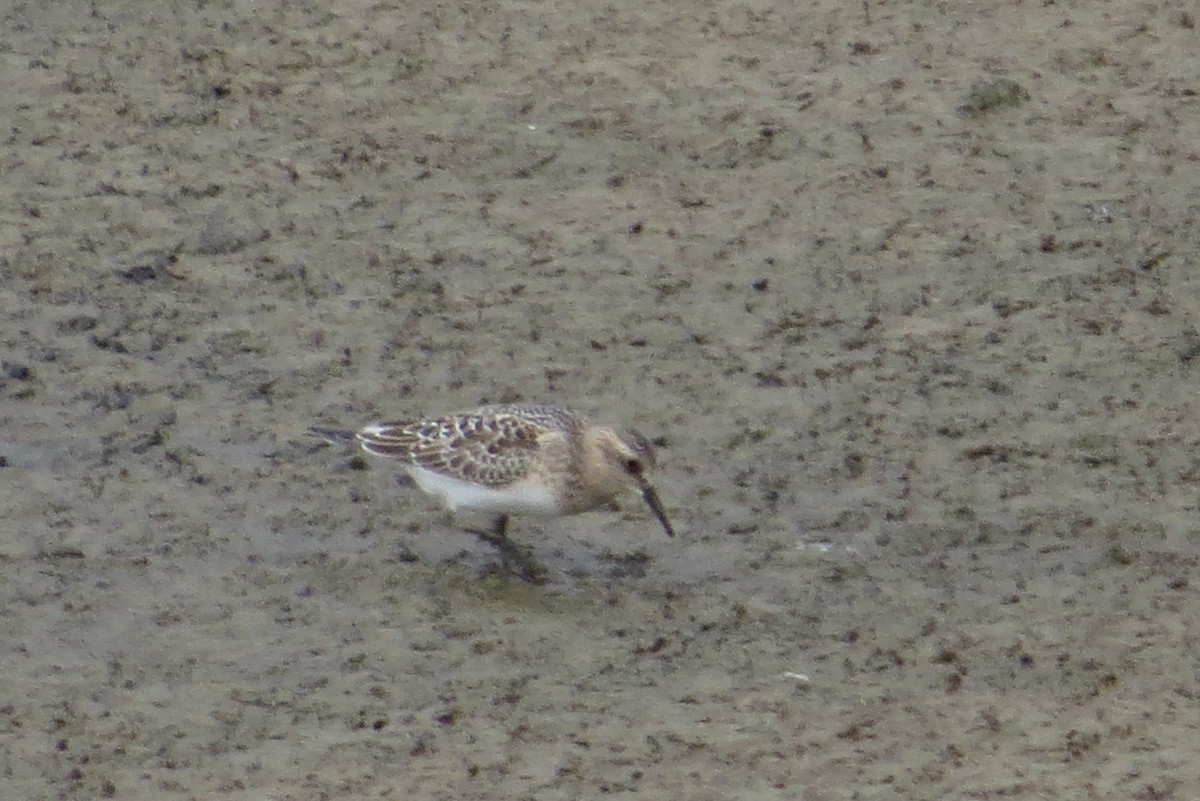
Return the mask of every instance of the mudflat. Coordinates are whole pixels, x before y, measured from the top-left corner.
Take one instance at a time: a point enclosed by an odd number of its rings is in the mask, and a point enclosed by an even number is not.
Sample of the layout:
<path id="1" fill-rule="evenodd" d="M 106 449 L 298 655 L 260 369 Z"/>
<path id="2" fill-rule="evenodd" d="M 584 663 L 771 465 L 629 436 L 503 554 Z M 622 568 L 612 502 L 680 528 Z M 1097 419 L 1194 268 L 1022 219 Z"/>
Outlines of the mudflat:
<path id="1" fill-rule="evenodd" d="M 10 3 L 1 13 L 0 308 L 0 772 L 5 799 L 738 799 L 1189 798 L 1200 782 L 1195 740 L 1197 507 L 1200 125 L 1195 17 L 1180 4 L 843 2 L 664 3 L 90 2 Z M 548 583 L 532 585 L 496 572 L 497 556 L 382 464 L 304 437 L 310 424 L 344 426 L 509 401 L 563 402 L 650 436 L 661 458 L 654 480 L 680 535 L 671 541 L 635 496 L 619 508 L 554 520 L 514 519 L 510 533 L 545 566 Z"/>

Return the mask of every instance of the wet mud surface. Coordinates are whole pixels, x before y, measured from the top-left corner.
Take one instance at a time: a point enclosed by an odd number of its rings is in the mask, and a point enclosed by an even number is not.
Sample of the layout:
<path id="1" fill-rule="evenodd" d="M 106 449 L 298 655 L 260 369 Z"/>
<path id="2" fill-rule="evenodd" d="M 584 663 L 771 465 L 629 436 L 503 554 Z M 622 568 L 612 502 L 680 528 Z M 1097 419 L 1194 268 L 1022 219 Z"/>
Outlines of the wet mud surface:
<path id="1" fill-rule="evenodd" d="M 1200 779 L 1195 757 L 1197 501 L 1197 214 L 1200 167 L 1195 19 L 1172 4 L 820 3 L 536 3 L 451 7 L 438 3 L 15 3 L 2 12 L 5 150 L 0 169 L 0 772 L 7 799 L 550 799 L 1187 798 Z M 511 526 L 551 579 L 536 587 L 495 574 L 496 555 L 381 465 L 305 438 L 304 429 L 517 400 L 566 402 L 649 434 L 660 446 L 656 484 L 680 534 L 670 541 L 635 496 L 612 511 Z"/>

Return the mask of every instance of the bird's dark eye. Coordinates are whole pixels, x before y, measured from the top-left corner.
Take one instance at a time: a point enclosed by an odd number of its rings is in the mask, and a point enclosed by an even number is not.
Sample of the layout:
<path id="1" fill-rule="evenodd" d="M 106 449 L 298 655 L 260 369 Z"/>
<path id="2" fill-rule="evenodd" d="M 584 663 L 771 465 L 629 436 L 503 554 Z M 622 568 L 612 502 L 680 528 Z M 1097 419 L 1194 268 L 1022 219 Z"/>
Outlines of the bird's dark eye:
<path id="1" fill-rule="evenodd" d="M 633 475 L 637 475 L 643 472 L 643 466 L 640 460 L 630 458 L 626 460 L 624 465 L 627 472 Z"/>

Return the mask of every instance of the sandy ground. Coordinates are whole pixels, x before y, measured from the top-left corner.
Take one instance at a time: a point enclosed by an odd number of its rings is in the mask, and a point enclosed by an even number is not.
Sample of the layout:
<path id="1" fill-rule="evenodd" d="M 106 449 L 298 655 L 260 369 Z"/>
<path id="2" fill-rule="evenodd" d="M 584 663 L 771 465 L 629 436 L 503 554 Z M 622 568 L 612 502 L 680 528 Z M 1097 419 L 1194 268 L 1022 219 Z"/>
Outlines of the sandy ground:
<path id="1" fill-rule="evenodd" d="M 550 799 L 1191 798 L 1200 784 L 1195 567 L 1200 563 L 1197 218 L 1200 201 L 1200 49 L 1189 3 L 1048 2 L 550 3 L 84 2 L 6 3 L 0 19 L 0 155 L 0 776 L 4 799 Z M 635 498 L 614 511 L 513 526 L 553 577 L 542 587 L 494 576 L 495 556 L 383 467 L 304 439 L 304 427 L 456 409 L 483 401 L 560 400 L 649 433 L 662 447 L 657 482 L 682 534 L 669 541 Z"/>

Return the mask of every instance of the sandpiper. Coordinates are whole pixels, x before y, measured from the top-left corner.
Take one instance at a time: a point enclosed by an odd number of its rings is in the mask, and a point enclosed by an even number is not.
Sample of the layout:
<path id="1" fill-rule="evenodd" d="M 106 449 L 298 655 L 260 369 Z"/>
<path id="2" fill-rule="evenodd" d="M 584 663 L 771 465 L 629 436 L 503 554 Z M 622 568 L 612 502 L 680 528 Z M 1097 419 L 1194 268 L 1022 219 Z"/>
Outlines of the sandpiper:
<path id="1" fill-rule="evenodd" d="M 356 432 L 314 426 L 309 432 L 332 442 L 356 442 L 370 454 L 394 459 L 422 490 L 440 497 L 449 510 L 475 510 L 493 514 L 492 532 L 475 532 L 500 548 L 506 559 L 512 552 L 506 533 L 510 514 L 556 516 L 576 514 L 609 504 L 626 489 L 637 488 L 669 537 L 675 533 L 657 493 L 645 475 L 656 463 L 650 442 L 636 432 L 596 424 L 572 409 L 549 405 L 504 404 L 483 406 L 469 411 L 428 418 L 373 423 Z"/>

